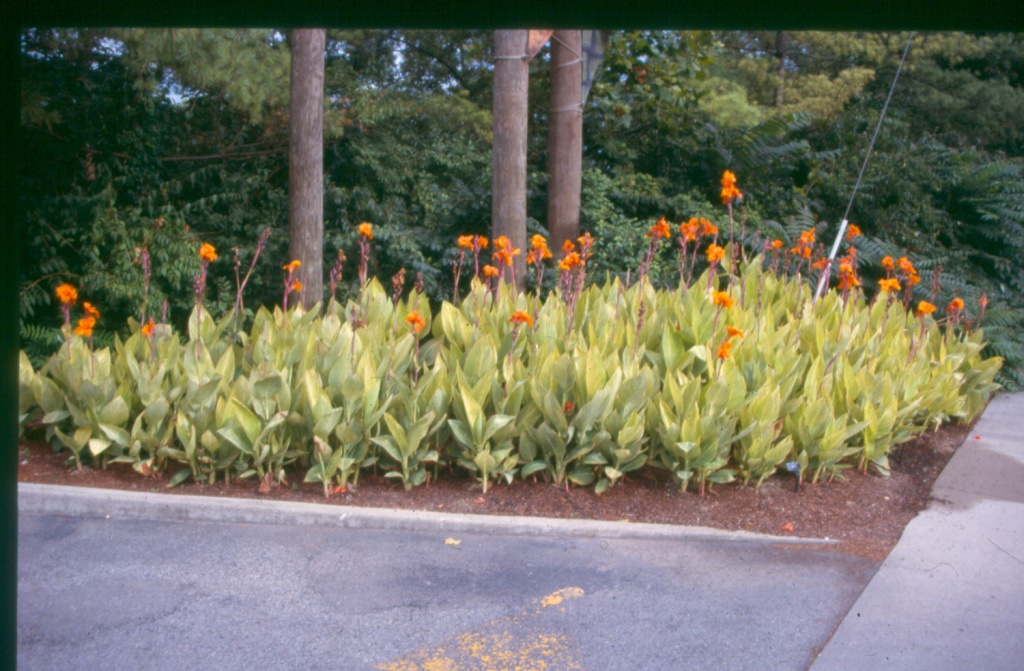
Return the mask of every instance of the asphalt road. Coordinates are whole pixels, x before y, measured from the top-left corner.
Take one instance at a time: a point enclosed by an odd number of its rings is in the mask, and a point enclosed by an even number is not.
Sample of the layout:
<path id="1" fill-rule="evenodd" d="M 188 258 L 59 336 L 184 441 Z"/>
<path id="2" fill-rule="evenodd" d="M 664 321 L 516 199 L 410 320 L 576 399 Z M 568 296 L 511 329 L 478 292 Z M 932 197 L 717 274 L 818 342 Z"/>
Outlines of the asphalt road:
<path id="1" fill-rule="evenodd" d="M 24 671 L 94 669 L 287 669 L 469 671 L 487 669 L 556 670 L 806 669 L 868 583 L 879 564 L 820 547 L 810 548 L 745 537 L 663 539 L 504 535 L 499 525 L 490 531 L 448 532 L 163 519 L 147 519 L 23 512 L 19 515 L 18 622 L 18 668 Z"/>

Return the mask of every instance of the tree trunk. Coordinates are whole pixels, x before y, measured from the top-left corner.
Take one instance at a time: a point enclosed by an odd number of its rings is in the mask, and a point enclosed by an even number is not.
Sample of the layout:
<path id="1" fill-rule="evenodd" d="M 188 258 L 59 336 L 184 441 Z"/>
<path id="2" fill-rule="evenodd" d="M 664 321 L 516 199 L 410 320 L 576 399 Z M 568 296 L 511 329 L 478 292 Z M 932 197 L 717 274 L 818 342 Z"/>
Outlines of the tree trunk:
<path id="1" fill-rule="evenodd" d="M 496 30 L 495 35 L 494 96 L 493 101 L 493 128 L 492 237 L 507 236 L 513 247 L 524 251 L 514 260 L 516 280 L 521 289 L 525 285 L 526 215 L 526 179 L 528 75 L 528 60 L 519 57 L 525 54 L 528 30 Z M 506 280 L 510 279 L 506 269 Z"/>
<path id="2" fill-rule="evenodd" d="M 574 240 L 579 236 L 582 154 L 582 90 L 581 30 L 559 30 L 554 33 L 551 49 L 551 88 L 547 162 L 549 175 L 547 225 L 551 241 L 550 248 L 560 255 L 565 240 Z"/>
<path id="3" fill-rule="evenodd" d="M 323 299 L 323 100 L 325 53 L 325 29 L 291 29 L 288 36 L 291 51 L 289 121 L 289 257 L 301 261 L 301 267 L 295 275 L 303 284 L 302 298 L 304 307 L 308 308 Z"/>
<path id="4" fill-rule="evenodd" d="M 776 56 L 778 60 L 778 82 L 774 92 L 774 107 L 781 107 L 784 103 L 785 72 L 786 48 L 786 33 L 780 30 L 776 35 Z"/>

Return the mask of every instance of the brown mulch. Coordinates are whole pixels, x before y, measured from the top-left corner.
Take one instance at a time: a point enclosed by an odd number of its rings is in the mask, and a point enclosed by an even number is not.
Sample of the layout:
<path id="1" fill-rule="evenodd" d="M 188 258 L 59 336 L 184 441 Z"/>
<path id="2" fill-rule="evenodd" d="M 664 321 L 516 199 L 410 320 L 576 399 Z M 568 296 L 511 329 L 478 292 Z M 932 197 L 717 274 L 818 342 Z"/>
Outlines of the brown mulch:
<path id="1" fill-rule="evenodd" d="M 154 477 L 143 477 L 126 465 L 111 465 L 105 470 L 86 467 L 79 471 L 68 470 L 66 453 L 56 453 L 32 431 L 19 448 L 18 481 L 151 492 L 322 503 L 370 507 L 415 509 L 447 512 L 664 523 L 838 540 L 840 550 L 881 562 L 897 542 L 905 526 L 929 501 L 932 485 L 945 464 L 970 433 L 973 425 L 946 425 L 901 446 L 890 457 L 892 475 L 888 479 L 847 469 L 845 479 L 801 485 L 799 493 L 794 493 L 794 477 L 780 473 L 765 481 L 759 489 L 734 483 L 716 486 L 703 497 L 693 492 L 681 493 L 665 473 L 649 468 L 627 476 L 618 485 L 597 496 L 591 488 L 562 488 L 541 482 L 517 481 L 510 485 L 493 485 L 484 496 L 478 483 L 443 470 L 441 479 L 407 492 L 397 482 L 364 472 L 357 487 L 324 499 L 322 484 L 297 482 L 273 488 L 268 494 L 260 494 L 256 480 L 220 482 L 213 485 L 188 483 L 168 489 L 165 482 L 175 468 Z"/>

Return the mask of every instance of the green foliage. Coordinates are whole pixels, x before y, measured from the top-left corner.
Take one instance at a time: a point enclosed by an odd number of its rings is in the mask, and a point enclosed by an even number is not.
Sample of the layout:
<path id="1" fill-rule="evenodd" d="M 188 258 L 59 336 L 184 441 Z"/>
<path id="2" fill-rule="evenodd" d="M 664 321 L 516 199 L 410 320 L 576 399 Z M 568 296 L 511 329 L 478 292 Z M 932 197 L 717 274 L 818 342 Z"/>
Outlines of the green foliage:
<path id="1" fill-rule="evenodd" d="M 62 344 L 53 288 L 67 280 L 103 312 L 93 339 L 104 348 L 129 339 L 128 317 L 158 316 L 166 299 L 169 325 L 186 332 L 198 244 L 212 242 L 222 257 L 210 266 L 205 301 L 216 315 L 234 305 L 236 282 L 233 248 L 240 249 L 240 275 L 249 267 L 253 239 L 270 227 L 268 245 L 245 290 L 245 329 L 259 310 L 279 303 L 282 292 L 280 261 L 287 258 L 287 38 L 275 30 L 28 29 L 21 31 L 22 134 L 26 149 L 19 195 L 25 216 L 19 287 L 22 347 L 37 368 Z M 624 277 L 646 253 L 642 232 L 664 215 L 673 225 L 697 215 L 726 228 L 717 193 L 722 170 L 732 169 L 745 196 L 733 212 L 749 252 L 760 250 L 763 238 L 781 237 L 772 219 L 816 227 L 823 244 L 842 218 L 907 36 L 902 33 L 634 31 L 614 34 L 585 105 L 583 228 L 601 238 L 588 278 Z M 1017 34 L 917 34 L 850 217 L 865 232 L 860 269 L 868 286 L 883 275 L 878 263 L 885 255 L 913 257 L 924 277 L 912 299 L 930 298 L 928 275 L 941 267 L 940 305 L 960 295 L 975 318 L 982 293 L 991 301 L 984 320 L 989 352 L 1007 358 L 998 380 L 1009 388 L 1024 382 L 1022 275 L 1022 41 Z M 325 74 L 325 268 L 332 268 L 339 248 L 348 255 L 337 297 L 344 302 L 357 294 L 355 225 L 370 220 L 378 236 L 370 266 L 383 279 L 404 267 L 410 282 L 420 272 L 432 304 L 452 296 L 452 241 L 458 233 L 489 233 L 492 31 L 329 30 Z M 528 223 L 531 233 L 545 227 L 548 50 L 531 61 Z M 648 278 L 659 289 L 678 285 L 678 259 L 665 247 L 653 259 Z M 152 256 L 152 275 L 143 306 L 141 249 Z"/>
<path id="2" fill-rule="evenodd" d="M 744 264 L 729 252 L 716 268 L 671 289 L 656 289 L 645 276 L 629 286 L 618 279 L 585 287 L 563 283 L 543 300 L 505 283 L 488 287 L 476 277 L 462 302 L 443 302 L 436 318 L 422 293 L 392 298 L 374 278 L 344 305 L 259 309 L 249 330 L 241 330 L 232 309 L 216 318 L 200 304 L 193 309 L 183 338 L 163 322 L 143 330 L 130 319 L 130 336 L 111 351 L 75 334 L 37 373 L 23 353 L 19 373 L 23 423 L 37 405 L 51 440 L 71 453 L 75 463 L 129 463 L 143 475 L 177 468 L 168 482 L 254 477 L 268 487 L 283 484 L 296 470 L 325 489 L 357 486 L 360 473 L 373 466 L 408 489 L 428 481 L 432 468 L 445 461 L 476 478 L 485 493 L 492 483 L 539 475 L 557 485 L 594 486 L 598 494 L 648 464 L 667 470 L 682 490 L 740 480 L 760 484 L 785 461 L 796 461 L 813 480 L 854 467 L 888 473 L 887 456 L 894 446 L 941 422 L 974 418 L 994 391 L 1001 359 L 982 357 L 985 335 L 959 318 L 915 315 L 885 293 L 869 302 L 860 291 L 830 292 L 813 304 L 807 277 L 763 270 L 768 261 L 758 256 Z"/>

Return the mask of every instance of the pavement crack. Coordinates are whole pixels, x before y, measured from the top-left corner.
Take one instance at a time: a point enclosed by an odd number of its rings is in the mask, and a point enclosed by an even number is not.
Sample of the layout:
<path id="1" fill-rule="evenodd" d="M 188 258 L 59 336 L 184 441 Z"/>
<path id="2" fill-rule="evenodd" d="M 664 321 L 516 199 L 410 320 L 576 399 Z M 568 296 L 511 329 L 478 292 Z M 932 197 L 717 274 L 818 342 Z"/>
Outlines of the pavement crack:
<path id="1" fill-rule="evenodd" d="M 925 570 L 924 572 L 929 572 L 933 571 L 939 567 L 944 565 L 949 567 L 956 575 L 959 579 L 959 574 L 954 567 L 950 564 L 946 562 L 941 562 L 930 568 Z"/>
<path id="2" fill-rule="evenodd" d="M 1000 546 L 990 539 L 988 539 L 991 544 L 1004 553 L 1019 563 L 1024 564 L 1024 561 L 1017 557 Z"/>

